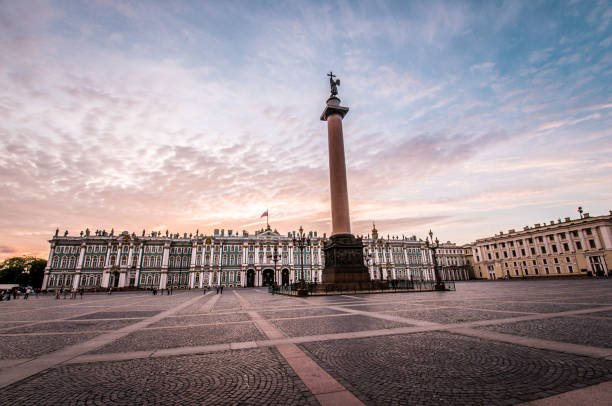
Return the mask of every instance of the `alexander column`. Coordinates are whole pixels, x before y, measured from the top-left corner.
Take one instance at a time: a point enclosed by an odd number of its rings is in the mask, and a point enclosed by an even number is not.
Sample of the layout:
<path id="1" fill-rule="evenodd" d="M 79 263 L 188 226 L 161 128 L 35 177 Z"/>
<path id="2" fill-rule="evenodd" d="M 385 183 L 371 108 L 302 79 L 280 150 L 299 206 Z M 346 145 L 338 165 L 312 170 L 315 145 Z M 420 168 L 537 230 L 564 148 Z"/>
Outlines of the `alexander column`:
<path id="1" fill-rule="evenodd" d="M 336 284 L 348 289 L 359 288 L 362 282 L 369 282 L 370 278 L 367 268 L 364 264 L 362 240 L 357 238 L 351 234 L 350 223 L 346 169 L 343 138 L 342 121 L 350 108 L 341 106 L 337 88 L 340 84 L 340 80 L 334 80 L 335 76 L 331 71 L 328 75 L 330 79 L 331 95 L 327 100 L 325 109 L 320 117 L 322 121 L 327 121 L 330 177 L 332 231 L 330 239 L 325 245 L 325 268 L 322 275 L 323 283 Z"/>

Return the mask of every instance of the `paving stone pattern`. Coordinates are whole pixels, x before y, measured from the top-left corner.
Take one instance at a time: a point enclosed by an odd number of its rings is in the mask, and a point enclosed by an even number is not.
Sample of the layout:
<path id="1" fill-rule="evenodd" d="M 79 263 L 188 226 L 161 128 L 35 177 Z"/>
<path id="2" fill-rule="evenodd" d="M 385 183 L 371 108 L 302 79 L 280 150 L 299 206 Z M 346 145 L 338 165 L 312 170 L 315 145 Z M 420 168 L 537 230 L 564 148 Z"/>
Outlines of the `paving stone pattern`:
<path id="1" fill-rule="evenodd" d="M 265 337 L 251 321 L 238 324 L 198 326 L 194 327 L 178 327 L 170 329 L 157 329 L 143 330 L 132 333 L 125 337 L 115 341 L 93 352 L 95 353 L 108 353 L 132 351 L 139 351 L 189 346 L 198 346 L 225 343 L 252 341 L 264 339 Z"/>
<path id="2" fill-rule="evenodd" d="M 159 313 L 159 311 L 150 311 L 132 311 L 110 312 L 98 312 L 82 316 L 78 316 L 71 319 L 72 320 L 98 319 L 105 319 L 128 318 L 135 318 L 150 317 L 155 315 Z"/>
<path id="3" fill-rule="evenodd" d="M 517 335 L 564 342 L 600 347 L 612 348 L 612 320 L 582 318 L 578 317 L 559 317 L 545 320 L 536 320 L 482 327 L 482 329 Z"/>
<path id="4" fill-rule="evenodd" d="M 63 366 L 52 368 L 23 381 L 19 385 L 3 390 L 0 400 L 0 405 L 57 405 L 61 404 L 80 405 L 98 404 L 129 405 L 185 405 L 198 404 L 213 405 L 230 404 L 254 405 L 316 405 L 314 398 L 276 351 L 270 348 L 181 357 L 170 357 L 163 359 L 148 359 Z"/>
<path id="5" fill-rule="evenodd" d="M 380 405 L 396 404 L 401 405 L 500 405 L 536 399 L 612 379 L 612 361 L 597 360 L 499 343 L 493 343 L 475 338 L 435 332 L 361 339 L 309 343 L 301 345 L 317 362 L 367 404 Z"/>
<path id="6" fill-rule="evenodd" d="M 310 335 L 328 334 L 369 330 L 374 330 L 394 328 L 405 327 L 406 324 L 385 320 L 377 319 L 365 316 L 357 315 L 349 315 L 351 316 L 302 319 L 288 319 L 272 320 L 272 323 L 287 335 L 292 337 Z"/>
<path id="7" fill-rule="evenodd" d="M 99 334 L 89 333 L 88 334 L 50 335 L 45 336 L 41 335 L 32 335 L 0 336 L 0 359 L 5 359 L 28 358 L 39 356 L 72 345 L 86 341 Z"/>
<path id="8" fill-rule="evenodd" d="M 457 291 L 314 297 L 304 299 L 268 294 L 266 289 L 238 289 L 242 301 L 227 288 L 222 295 L 197 291 L 175 291 L 174 295 L 155 296 L 142 292 L 85 295 L 83 300 L 56 300 L 51 296 L 0 303 L 0 382 L 12 382 L 0 389 L 0 405 L 43 404 L 208 404 L 221 405 L 316 404 L 312 379 L 297 376 L 283 357 L 295 353 L 285 344 L 280 353 L 266 338 L 275 327 L 300 348 L 339 383 L 366 404 L 480 404 L 493 405 L 514 404 L 612 380 L 612 361 L 603 359 L 612 355 L 612 311 L 603 306 L 612 306 L 612 279 L 473 282 L 457 283 Z M 538 339 L 538 350 L 518 341 L 524 336 Z M 461 323 L 487 320 L 488 326 L 468 329 Z M 105 337 L 103 347 L 86 346 L 94 337 Z M 512 318 L 535 315 L 541 320 L 519 321 Z M 488 339 L 478 337 L 491 331 L 505 333 Z M 567 343 L 586 345 L 589 351 L 579 351 Z M 27 372 L 10 381 L 10 372 L 22 370 Z M 584 316 L 561 313 L 586 310 Z M 247 312 L 259 315 L 257 326 Z M 31 372 L 26 365 L 45 365 Z M 400 316 L 394 322 L 382 318 Z"/>

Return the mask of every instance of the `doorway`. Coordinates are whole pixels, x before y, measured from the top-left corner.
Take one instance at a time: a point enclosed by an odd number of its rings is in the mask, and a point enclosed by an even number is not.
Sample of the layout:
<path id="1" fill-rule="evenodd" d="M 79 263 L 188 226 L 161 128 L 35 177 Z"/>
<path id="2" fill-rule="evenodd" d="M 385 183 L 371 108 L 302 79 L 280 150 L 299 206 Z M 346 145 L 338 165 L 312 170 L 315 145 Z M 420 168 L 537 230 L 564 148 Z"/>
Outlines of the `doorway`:
<path id="1" fill-rule="evenodd" d="M 282 272 L 282 285 L 287 286 L 289 285 L 289 270 L 287 269 L 283 269 Z"/>
<path id="2" fill-rule="evenodd" d="M 255 273 L 253 269 L 249 269 L 248 271 L 247 269 L 247 282 L 246 286 L 249 287 L 254 287 L 255 283 Z"/>
<path id="3" fill-rule="evenodd" d="M 263 272 L 262 277 L 263 286 L 269 286 L 273 285 L 274 281 L 274 277 L 273 270 L 269 269 L 265 269 Z"/>

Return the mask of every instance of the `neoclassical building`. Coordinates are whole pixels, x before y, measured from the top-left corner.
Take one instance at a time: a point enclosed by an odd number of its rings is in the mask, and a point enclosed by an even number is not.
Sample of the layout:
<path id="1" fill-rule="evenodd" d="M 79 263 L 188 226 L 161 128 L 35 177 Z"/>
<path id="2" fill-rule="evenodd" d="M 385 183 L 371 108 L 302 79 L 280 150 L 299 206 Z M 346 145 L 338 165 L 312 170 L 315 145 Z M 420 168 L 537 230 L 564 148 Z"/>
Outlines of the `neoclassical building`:
<path id="1" fill-rule="evenodd" d="M 471 246 L 474 263 L 475 278 L 486 279 L 562 276 L 581 275 L 607 275 L 612 273 L 612 211 L 607 215 L 592 217 L 586 212 L 582 218 L 574 219 L 567 217 L 563 220 L 552 221 L 548 224 L 535 223 L 533 227 L 527 226 L 518 231 L 513 229 L 489 237 L 476 240 Z"/>
<path id="2" fill-rule="evenodd" d="M 51 240 L 49 258 L 43 282 L 43 289 L 83 288 L 168 288 L 200 288 L 207 286 L 251 287 L 295 283 L 303 277 L 308 282 L 321 282 L 324 259 L 323 246 L 326 236 L 321 236 L 315 231 L 307 232 L 307 244 L 302 248 L 294 244 L 295 231 L 282 235 L 269 227 L 253 233 L 216 230 L 210 236 L 199 234 L 184 235 L 154 232 L 148 235 L 143 232 L 141 236 L 125 231 L 118 235 L 104 231 L 91 232 L 87 230 L 78 236 L 69 236 L 67 230 L 62 237 L 57 231 Z M 433 280 L 434 276 L 430 253 L 422 241 L 414 237 L 380 237 L 374 226 L 371 236 L 363 237 L 365 262 L 373 279 Z M 438 261 L 444 279 L 456 280 L 469 278 L 459 259 L 463 256 L 454 252 L 460 248 L 448 242 L 448 248 L 438 251 Z"/>

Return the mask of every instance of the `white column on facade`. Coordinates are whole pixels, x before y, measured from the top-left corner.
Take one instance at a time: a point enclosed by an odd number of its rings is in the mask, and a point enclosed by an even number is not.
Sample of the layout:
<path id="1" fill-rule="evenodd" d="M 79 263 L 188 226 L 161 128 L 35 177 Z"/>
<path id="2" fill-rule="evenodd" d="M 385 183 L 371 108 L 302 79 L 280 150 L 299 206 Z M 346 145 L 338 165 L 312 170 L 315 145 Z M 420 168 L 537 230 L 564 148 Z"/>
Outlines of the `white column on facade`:
<path id="1" fill-rule="evenodd" d="M 168 275 L 168 266 L 170 246 L 169 243 L 165 243 L 163 249 L 162 265 L 160 279 L 160 283 L 159 288 L 161 289 L 165 289 L 167 285 Z"/>
<path id="2" fill-rule="evenodd" d="M 578 231 L 578 235 L 581 242 L 582 248 L 584 250 L 585 250 L 589 249 L 584 232 L 582 229 L 579 229 Z"/>
<path id="3" fill-rule="evenodd" d="M 190 264 L 189 273 L 189 288 L 192 289 L 195 287 L 195 267 L 197 255 L 197 247 L 195 243 L 192 245 L 191 252 Z"/>
<path id="4" fill-rule="evenodd" d="M 79 258 L 77 262 L 75 270 L 75 274 L 72 283 L 72 289 L 78 289 L 79 287 L 80 280 L 82 267 L 84 259 L 86 248 L 85 243 L 83 242 L 80 247 Z"/>
<path id="5" fill-rule="evenodd" d="M 139 253 L 136 266 L 135 287 L 139 287 L 140 285 L 140 278 L 142 266 L 142 259 L 144 252 L 144 243 L 142 243 L 138 246 L 139 250 Z"/>
<path id="6" fill-rule="evenodd" d="M 110 264 L 111 249 L 112 247 L 110 243 L 108 243 L 106 247 L 106 251 L 105 264 L 103 268 L 103 273 L 101 285 L 102 288 L 107 288 L 109 287 L 110 275 L 110 269 L 112 268 L 112 264 Z"/>
<path id="7" fill-rule="evenodd" d="M 41 287 L 42 290 L 46 290 L 47 286 L 52 263 L 55 246 L 55 242 L 51 242 L 50 249 L 50 250 L 47 263 L 44 270 L 44 274 L 43 281 Z"/>
<path id="8" fill-rule="evenodd" d="M 602 236 L 604 248 L 607 249 L 612 249 L 612 227 L 607 225 L 605 226 L 600 226 L 599 228 Z"/>

